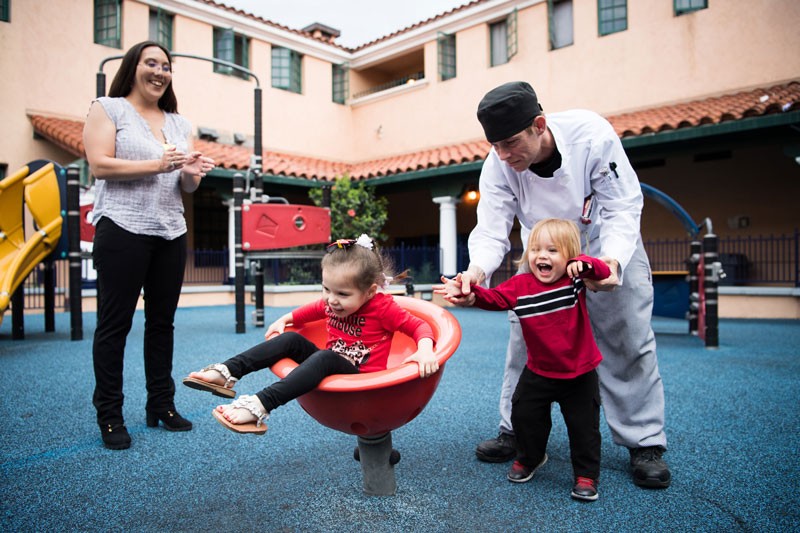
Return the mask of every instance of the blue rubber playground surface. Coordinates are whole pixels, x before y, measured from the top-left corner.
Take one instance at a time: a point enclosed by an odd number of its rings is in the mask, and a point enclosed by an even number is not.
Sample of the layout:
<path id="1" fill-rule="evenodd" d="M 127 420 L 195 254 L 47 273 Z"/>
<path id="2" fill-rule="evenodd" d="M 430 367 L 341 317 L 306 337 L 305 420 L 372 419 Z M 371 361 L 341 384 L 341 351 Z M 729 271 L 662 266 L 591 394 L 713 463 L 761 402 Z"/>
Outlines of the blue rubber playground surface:
<path id="1" fill-rule="evenodd" d="M 11 341 L 11 316 L 0 327 L 0 375 L 4 376 L 0 406 L 0 530 L 12 532 L 83 531 L 281 531 L 492 532 L 509 531 L 798 531 L 800 511 L 795 499 L 800 443 L 800 321 L 721 320 L 719 349 L 707 350 L 700 339 L 688 335 L 685 321 L 655 318 L 661 372 L 666 391 L 669 450 L 665 456 L 674 474 L 670 489 L 656 491 L 639 489 L 630 482 L 627 450 L 613 444 L 604 421 L 600 497 L 595 503 L 576 502 L 569 497 L 572 480 L 566 431 L 559 413 L 555 413 L 547 463 L 528 484 L 512 484 L 504 477 L 509 464 L 484 464 L 474 457 L 475 444 L 496 433 L 498 397 L 508 330 L 505 314 L 469 309 L 453 309 L 464 330 L 461 346 L 445 367 L 440 387 L 425 410 L 409 424 L 393 432 L 393 444 L 403 455 L 395 469 L 398 488 L 396 496 L 368 496 L 363 493 L 360 465 L 351 458 L 357 438 L 320 426 L 294 402 L 272 413 L 266 436 L 239 435 L 225 430 L 209 413 L 222 399 L 178 385 L 176 400 L 179 411 L 195 423 L 192 431 L 179 434 L 145 426 L 142 350 L 143 314 L 137 313 L 125 360 L 125 418 L 134 443 L 125 451 L 103 449 L 91 400 L 94 383 L 90 356 L 95 314 L 84 313 L 84 341 L 70 341 L 69 314 L 56 314 L 56 333 L 44 333 L 42 315 L 25 316 L 26 340 Z M 186 373 L 245 349 L 263 338 L 263 330 L 248 325 L 247 334 L 234 334 L 234 306 L 178 309 L 174 374 L 177 383 Z M 268 371 L 244 377 L 236 390 L 251 394 L 275 378 Z M 289 308 L 267 308 L 268 323 Z"/>

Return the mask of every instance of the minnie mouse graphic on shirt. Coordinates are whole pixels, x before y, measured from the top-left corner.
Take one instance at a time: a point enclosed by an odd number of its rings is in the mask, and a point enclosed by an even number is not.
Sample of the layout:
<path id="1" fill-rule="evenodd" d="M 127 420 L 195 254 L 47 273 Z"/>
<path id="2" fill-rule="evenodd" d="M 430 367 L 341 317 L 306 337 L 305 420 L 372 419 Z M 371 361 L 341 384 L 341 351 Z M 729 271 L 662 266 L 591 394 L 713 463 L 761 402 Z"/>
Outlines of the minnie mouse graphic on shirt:
<path id="1" fill-rule="evenodd" d="M 337 339 L 330 349 L 348 360 L 357 367 L 366 362 L 369 358 L 371 349 L 360 340 L 348 346 L 345 341 L 341 339 Z"/>

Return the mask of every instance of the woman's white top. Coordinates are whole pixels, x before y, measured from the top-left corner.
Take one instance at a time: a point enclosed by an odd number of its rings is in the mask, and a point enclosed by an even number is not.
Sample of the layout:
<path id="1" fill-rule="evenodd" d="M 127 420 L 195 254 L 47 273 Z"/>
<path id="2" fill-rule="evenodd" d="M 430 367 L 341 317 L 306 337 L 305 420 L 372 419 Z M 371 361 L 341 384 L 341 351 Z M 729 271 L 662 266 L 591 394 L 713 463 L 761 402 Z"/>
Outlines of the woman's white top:
<path id="1" fill-rule="evenodd" d="M 103 217 L 107 217 L 120 227 L 132 233 L 161 237 L 171 241 L 187 232 L 180 186 L 180 169 L 173 171 L 142 176 L 125 180 L 113 180 L 95 179 L 95 203 L 93 211 L 93 222 L 94 226 Z M 161 159 L 164 151 L 164 143 L 154 135 L 148 123 L 125 98 L 99 97 L 98 101 L 116 127 L 115 158 L 129 160 L 148 160 Z M 168 143 L 175 145 L 178 151 L 188 151 L 188 140 L 191 134 L 191 125 L 187 119 L 175 113 L 165 113 L 165 123 L 162 131 Z"/>

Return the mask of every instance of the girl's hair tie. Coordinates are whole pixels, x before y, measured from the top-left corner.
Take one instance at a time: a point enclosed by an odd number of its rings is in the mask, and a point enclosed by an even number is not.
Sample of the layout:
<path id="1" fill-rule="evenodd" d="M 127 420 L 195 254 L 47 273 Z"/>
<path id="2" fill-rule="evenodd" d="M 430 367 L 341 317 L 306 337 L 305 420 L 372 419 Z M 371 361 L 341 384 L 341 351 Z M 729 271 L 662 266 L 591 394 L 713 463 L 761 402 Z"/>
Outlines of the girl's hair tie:
<path id="1" fill-rule="evenodd" d="M 369 250 L 373 250 L 374 246 L 373 241 L 367 234 L 362 234 L 356 239 L 355 244 L 360 246 Z"/>
<path id="2" fill-rule="evenodd" d="M 337 249 L 347 249 L 354 245 L 357 245 L 371 251 L 374 249 L 373 241 L 367 234 L 362 234 L 356 239 L 339 239 L 327 245 L 326 250 L 329 254 L 330 253 Z"/>

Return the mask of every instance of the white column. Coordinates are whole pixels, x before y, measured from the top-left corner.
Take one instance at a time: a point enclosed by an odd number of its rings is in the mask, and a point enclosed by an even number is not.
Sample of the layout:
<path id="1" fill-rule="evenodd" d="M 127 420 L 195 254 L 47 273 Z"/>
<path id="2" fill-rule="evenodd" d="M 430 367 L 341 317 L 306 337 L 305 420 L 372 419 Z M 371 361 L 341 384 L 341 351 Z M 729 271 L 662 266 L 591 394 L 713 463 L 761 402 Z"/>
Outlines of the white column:
<path id="1" fill-rule="evenodd" d="M 440 214 L 440 269 L 442 274 L 448 277 L 456 276 L 457 272 L 457 237 L 456 214 L 456 205 L 460 201 L 457 197 L 449 196 L 433 197 L 433 202 L 439 204 Z"/>

